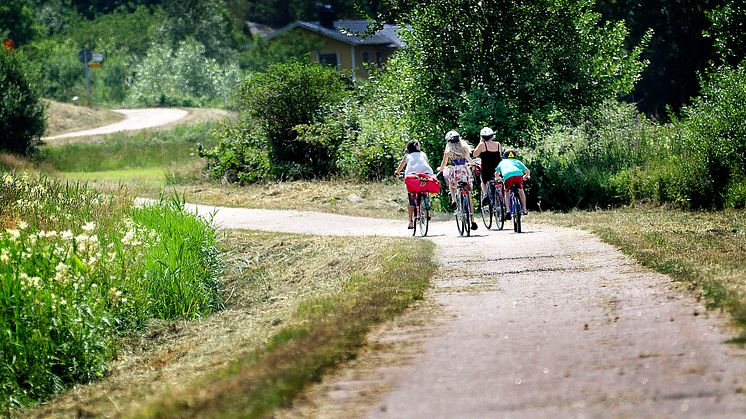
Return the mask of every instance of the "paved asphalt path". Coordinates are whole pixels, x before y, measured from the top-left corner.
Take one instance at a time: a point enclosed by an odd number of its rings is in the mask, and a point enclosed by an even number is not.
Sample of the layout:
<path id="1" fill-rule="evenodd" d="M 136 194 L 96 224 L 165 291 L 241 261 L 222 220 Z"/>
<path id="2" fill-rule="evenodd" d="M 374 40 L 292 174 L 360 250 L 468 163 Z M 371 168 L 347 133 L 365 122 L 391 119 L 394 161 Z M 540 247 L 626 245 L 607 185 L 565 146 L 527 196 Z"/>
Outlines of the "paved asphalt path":
<path id="1" fill-rule="evenodd" d="M 327 377 L 308 393 L 318 395 L 298 404 L 312 405 L 284 412 L 284 416 L 406 418 L 581 417 L 746 417 L 746 352 L 738 346 L 725 343 L 736 332 L 728 327 L 728 315 L 707 311 L 688 293 L 681 290 L 666 276 L 646 270 L 594 236 L 580 231 L 533 224 L 530 216 L 525 219 L 524 233 L 518 235 L 508 230 L 486 232 L 482 224 L 472 237 L 459 237 L 454 222 L 432 223 L 429 238 L 436 243 L 439 269 L 428 297 L 442 306 L 442 315 L 421 332 L 391 331 L 379 340 L 409 338 L 417 353 L 406 361 L 380 366 L 374 376 L 350 378 L 344 369 Z M 190 206 L 200 215 L 211 216 L 221 228 L 261 230 L 334 235 L 408 236 L 403 222 L 318 213 Z"/>

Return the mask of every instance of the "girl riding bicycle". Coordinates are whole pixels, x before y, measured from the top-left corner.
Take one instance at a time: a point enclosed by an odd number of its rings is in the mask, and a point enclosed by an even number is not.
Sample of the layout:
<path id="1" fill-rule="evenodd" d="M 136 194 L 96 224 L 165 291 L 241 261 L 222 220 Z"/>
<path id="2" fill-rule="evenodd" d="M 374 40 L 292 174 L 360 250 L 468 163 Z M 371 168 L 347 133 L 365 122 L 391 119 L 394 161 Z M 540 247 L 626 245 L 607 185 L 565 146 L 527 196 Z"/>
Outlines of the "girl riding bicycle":
<path id="1" fill-rule="evenodd" d="M 421 148 L 419 141 L 414 140 L 408 142 L 404 151 L 406 153 L 396 170 L 394 174 L 398 177 L 402 170 L 405 169 L 405 176 L 406 176 L 418 173 L 429 174 L 433 175 L 433 170 L 429 164 L 426 154 L 420 150 Z M 408 203 L 409 201 L 408 212 L 409 220 L 408 229 L 414 229 L 414 222 L 413 218 L 415 203 L 414 198 L 414 194 L 408 192 Z"/>
<path id="2" fill-rule="evenodd" d="M 517 153 L 514 149 L 509 149 L 504 151 L 503 159 L 498 165 L 497 170 L 503 180 L 504 178 L 505 191 L 510 191 L 513 184 L 517 187 L 521 204 L 523 210 L 522 215 L 528 215 L 523 181 L 530 178 L 530 171 L 521 161 L 517 160 Z M 510 208 L 509 199 L 509 194 L 506 192 L 504 196 L 506 208 Z M 506 220 L 511 218 L 510 213 L 506 213 Z"/>
<path id="3" fill-rule="evenodd" d="M 473 157 L 480 157 L 480 170 L 482 197 L 482 204 L 487 206 L 489 199 L 486 194 L 488 181 L 495 179 L 495 172 L 497 167 L 501 160 L 501 144 L 495 140 L 495 132 L 489 127 L 484 127 L 480 133 L 480 141 L 473 153 Z"/>
<path id="4" fill-rule="evenodd" d="M 456 188 L 459 182 L 466 182 L 471 190 L 473 179 L 470 171 L 467 166 L 467 161 L 471 166 L 475 165 L 470 156 L 471 152 L 471 147 L 467 142 L 462 139 L 457 131 L 451 130 L 445 136 L 446 144 L 443 159 L 438 171 L 443 172 L 451 194 L 452 202 L 456 202 Z M 478 227 L 473 218 L 474 214 L 473 201 L 469 200 L 470 211 L 471 229 L 475 231 Z M 446 167 L 450 161 L 451 165 Z"/>

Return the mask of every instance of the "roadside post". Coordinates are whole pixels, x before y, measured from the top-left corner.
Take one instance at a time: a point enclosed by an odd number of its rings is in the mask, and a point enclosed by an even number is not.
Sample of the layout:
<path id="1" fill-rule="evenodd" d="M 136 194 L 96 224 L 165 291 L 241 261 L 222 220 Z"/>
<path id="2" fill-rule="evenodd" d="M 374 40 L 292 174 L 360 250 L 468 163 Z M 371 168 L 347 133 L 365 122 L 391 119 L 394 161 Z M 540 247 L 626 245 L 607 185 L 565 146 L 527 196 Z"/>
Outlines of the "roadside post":
<path id="1" fill-rule="evenodd" d="M 78 54 L 79 60 L 84 64 L 84 68 L 86 80 L 86 105 L 90 106 L 91 103 L 90 98 L 90 71 L 88 65 L 90 61 L 92 53 L 90 48 L 82 48 Z"/>
<path id="2" fill-rule="evenodd" d="M 90 48 L 84 48 L 79 51 L 78 56 L 79 60 L 84 64 L 84 67 L 86 79 L 86 105 L 91 107 L 90 80 L 90 68 L 100 68 L 102 62 L 104 58 L 104 55 L 100 53 L 93 53 Z"/>

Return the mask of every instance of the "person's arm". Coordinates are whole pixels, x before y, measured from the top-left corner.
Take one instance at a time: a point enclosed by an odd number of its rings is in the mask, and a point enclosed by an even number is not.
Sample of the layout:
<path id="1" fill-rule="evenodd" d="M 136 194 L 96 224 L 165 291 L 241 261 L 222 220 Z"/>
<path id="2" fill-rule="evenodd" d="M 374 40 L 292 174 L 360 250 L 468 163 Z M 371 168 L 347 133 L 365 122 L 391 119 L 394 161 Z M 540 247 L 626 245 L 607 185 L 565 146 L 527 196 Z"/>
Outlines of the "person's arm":
<path id="1" fill-rule="evenodd" d="M 466 154 L 466 158 L 470 165 L 471 164 L 473 166 L 475 165 L 472 159 L 467 155 Z"/>
<path id="2" fill-rule="evenodd" d="M 406 154 L 402 159 L 397 169 L 396 170 L 395 174 L 398 178 L 400 172 L 403 170 L 406 165 L 406 156 L 407 158 Z"/>
<path id="3" fill-rule="evenodd" d="M 473 152 L 473 156 L 476 157 L 480 155 L 483 150 L 484 152 L 483 148 L 487 148 L 486 147 L 483 142 L 480 141 L 480 142 Z"/>
<path id="4" fill-rule="evenodd" d="M 439 172 L 443 172 L 446 165 L 448 161 L 447 155 L 448 154 L 444 152 L 443 159 L 441 164 L 438 170 Z"/>
<path id="5" fill-rule="evenodd" d="M 523 174 L 526 179 L 530 178 L 530 171 L 525 164 L 519 161 L 519 163 L 521 163 L 521 166 L 523 170 Z"/>

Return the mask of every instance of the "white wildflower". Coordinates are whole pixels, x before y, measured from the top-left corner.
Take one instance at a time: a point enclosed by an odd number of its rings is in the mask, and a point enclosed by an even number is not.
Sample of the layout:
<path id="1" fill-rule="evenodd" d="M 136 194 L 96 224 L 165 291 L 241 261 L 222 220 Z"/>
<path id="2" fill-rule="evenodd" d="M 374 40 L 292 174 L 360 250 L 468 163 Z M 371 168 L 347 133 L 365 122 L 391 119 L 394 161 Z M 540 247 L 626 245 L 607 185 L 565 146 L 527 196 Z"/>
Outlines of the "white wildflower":
<path id="1" fill-rule="evenodd" d="M 26 229 L 27 227 L 28 229 L 28 223 L 27 223 L 24 221 L 20 221 L 18 224 L 18 229 L 21 230 L 21 231 Z"/>
<path id="2" fill-rule="evenodd" d="M 95 228 L 95 222 L 87 222 L 82 228 L 84 231 L 89 232 L 93 231 Z"/>

